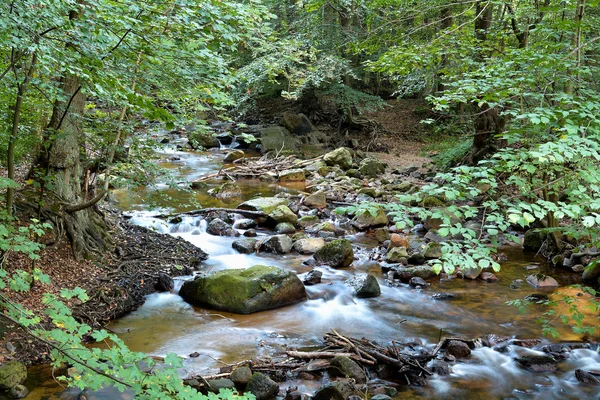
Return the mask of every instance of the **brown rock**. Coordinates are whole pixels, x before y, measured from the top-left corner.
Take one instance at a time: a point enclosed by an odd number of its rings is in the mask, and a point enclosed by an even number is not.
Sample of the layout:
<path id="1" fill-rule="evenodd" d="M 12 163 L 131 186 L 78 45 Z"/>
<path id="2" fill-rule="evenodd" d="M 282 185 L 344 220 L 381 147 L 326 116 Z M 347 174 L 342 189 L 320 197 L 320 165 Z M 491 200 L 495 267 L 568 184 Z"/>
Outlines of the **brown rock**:
<path id="1" fill-rule="evenodd" d="M 410 244 L 409 240 L 406 236 L 395 233 L 393 233 L 390 238 L 390 243 L 388 247 L 388 251 L 389 250 L 396 247 L 401 247 L 410 248 Z"/>
<path id="2" fill-rule="evenodd" d="M 487 282 L 496 282 L 498 279 L 493 273 L 489 272 L 482 272 L 479 277 L 483 280 Z"/>

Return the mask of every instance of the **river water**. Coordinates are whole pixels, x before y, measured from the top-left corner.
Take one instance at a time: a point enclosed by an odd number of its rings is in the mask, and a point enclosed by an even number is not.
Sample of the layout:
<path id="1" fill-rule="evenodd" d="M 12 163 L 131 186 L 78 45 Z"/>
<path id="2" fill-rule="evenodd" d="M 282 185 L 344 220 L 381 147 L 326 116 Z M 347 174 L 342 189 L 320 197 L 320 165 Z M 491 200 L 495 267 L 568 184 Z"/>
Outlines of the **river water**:
<path id="1" fill-rule="evenodd" d="M 574 283 L 572 275 L 555 270 L 547 271 L 542 261 L 516 247 L 503 249 L 510 261 L 503 264 L 496 283 L 455 279 L 434 279 L 426 290 L 415 290 L 407 286 L 390 287 L 385 283 L 379 265 L 361 254 L 350 269 L 340 270 L 318 267 L 323 274 L 323 284 L 307 287 L 308 300 L 296 305 L 248 315 L 237 315 L 195 307 L 184 302 L 176 293 L 185 278 L 177 279 L 173 292 L 152 294 L 139 310 L 111 324 L 109 328 L 117 333 L 132 350 L 160 357 L 173 352 L 185 358 L 186 373 L 214 374 L 223 363 L 233 363 L 287 349 L 320 347 L 322 336 L 332 327 L 342 334 L 384 342 L 419 341 L 425 345 L 436 344 L 441 336 L 456 336 L 474 338 L 490 334 L 528 339 L 540 337 L 540 326 L 535 322 L 537 309 L 522 315 L 515 308 L 504 305 L 506 301 L 522 298 L 537 291 L 526 284 L 515 284 L 514 280 L 523 279 L 531 273 L 524 266 L 540 263 L 541 272 L 548 272 L 563 285 Z M 574 377 L 574 370 L 580 368 L 600 370 L 600 355 L 594 350 L 574 350 L 555 373 L 534 374 L 520 369 L 513 360 L 517 356 L 535 351 L 510 345 L 504 354 L 485 348 L 476 349 L 468 362 L 454 365 L 451 376 L 432 378 L 428 386 L 402 389 L 397 398 L 415 399 L 428 398 L 451 399 L 567 399 L 600 398 L 596 389 L 579 384 Z M 261 254 L 243 255 L 232 249 L 233 238 L 211 236 L 205 232 L 206 222 L 199 217 L 186 217 L 179 224 L 170 224 L 151 216 L 157 212 L 148 210 L 148 191 L 119 190 L 114 193 L 119 206 L 130 213 L 132 223 L 184 238 L 207 252 L 210 258 L 200 267 L 202 271 L 245 268 L 258 264 L 280 266 L 302 275 L 312 269 L 302 264 L 309 256 Z M 178 181 L 188 181 L 216 171 L 221 167 L 222 155 L 166 151 L 162 165 L 173 170 Z M 165 185 L 159 186 L 163 196 L 154 196 L 149 202 L 176 211 L 190 210 L 189 200 L 194 200 L 206 207 L 219 206 L 232 207 L 213 198 L 203 190 L 188 193 Z M 382 295 L 373 299 L 357 299 L 343 283 L 350 276 L 367 271 L 379 277 Z M 294 191 L 302 187 L 286 187 L 254 181 L 241 181 L 244 200 L 257 195 L 269 196 L 282 191 Z M 360 233 L 347 237 L 362 248 L 373 248 L 377 243 Z M 319 386 L 319 382 L 295 381 L 302 391 L 310 394 Z M 579 341 L 583 338 L 560 326 L 561 341 Z M 436 300 L 431 297 L 434 293 L 453 293 L 457 298 L 450 300 Z M 100 399 L 113 399 L 118 394 L 110 391 L 92 397 Z M 74 392 L 67 392 L 51 398 L 68 398 Z M 194 352 L 201 354 L 196 359 L 187 356 Z M 219 182 L 211 182 L 208 187 L 216 187 Z M 259 229 L 259 236 L 270 234 Z"/>

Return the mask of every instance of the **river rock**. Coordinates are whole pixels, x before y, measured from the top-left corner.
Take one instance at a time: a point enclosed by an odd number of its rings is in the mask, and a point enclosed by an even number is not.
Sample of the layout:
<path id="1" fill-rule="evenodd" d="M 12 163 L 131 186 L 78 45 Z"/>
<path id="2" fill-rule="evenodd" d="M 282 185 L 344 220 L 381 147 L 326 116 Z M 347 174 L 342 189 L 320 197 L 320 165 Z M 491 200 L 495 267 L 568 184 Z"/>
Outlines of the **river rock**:
<path id="1" fill-rule="evenodd" d="M 390 237 L 390 242 L 388 247 L 388 251 L 393 248 L 397 247 L 401 247 L 410 248 L 410 242 L 407 236 L 401 235 L 397 233 L 392 233 Z"/>
<path id="2" fill-rule="evenodd" d="M 586 282 L 591 283 L 597 283 L 599 278 L 600 278 L 600 262 L 596 262 L 598 263 L 592 263 L 586 267 L 585 268 L 582 275 L 582 279 Z"/>
<path id="3" fill-rule="evenodd" d="M 416 251 L 415 250 L 408 258 L 408 263 L 412 265 L 418 265 L 422 264 L 426 261 L 424 256 L 422 252 Z"/>
<path id="4" fill-rule="evenodd" d="M 274 397 L 279 391 L 279 385 L 267 376 L 259 372 L 255 372 L 248 383 L 246 390 L 251 393 L 256 397 L 256 400 L 266 400 Z"/>
<path id="5" fill-rule="evenodd" d="M 261 250 L 283 254 L 290 253 L 292 248 L 293 243 L 291 238 L 286 235 L 280 234 L 282 235 L 275 235 L 270 237 L 264 241 L 261 247 Z"/>
<path id="6" fill-rule="evenodd" d="M 239 233 L 235 230 L 226 222 L 219 218 L 215 218 L 208 223 L 207 229 L 207 233 L 217 236 L 239 236 Z"/>
<path id="7" fill-rule="evenodd" d="M 322 265 L 328 265 L 334 268 L 344 268 L 350 266 L 352 263 L 354 258 L 354 254 L 351 243 L 346 239 L 339 239 L 327 244 L 317 251 L 314 256 L 316 262 Z"/>
<path id="8" fill-rule="evenodd" d="M 218 199 L 231 201 L 235 199 L 238 199 L 242 197 L 242 192 L 239 186 L 232 182 L 226 182 L 211 192 L 211 195 Z"/>
<path id="9" fill-rule="evenodd" d="M 404 283 L 408 283 L 412 277 L 419 277 L 425 280 L 433 278 L 438 275 L 433 270 L 431 266 L 423 265 L 424 266 L 406 267 L 395 267 L 390 270 L 390 272 L 393 272 L 393 279 L 398 279 Z"/>
<path id="10" fill-rule="evenodd" d="M 427 284 L 424 279 L 423 279 L 419 277 L 412 277 L 409 282 L 409 285 L 414 288 L 421 287 L 427 287 Z"/>
<path id="11" fill-rule="evenodd" d="M 211 392 L 215 393 L 219 393 L 221 389 L 234 389 L 235 385 L 233 381 L 229 379 L 215 379 L 213 380 L 208 380 L 207 382 Z"/>
<path id="12" fill-rule="evenodd" d="M 392 247 L 388 252 L 386 258 L 386 262 L 391 263 L 401 263 L 402 261 L 406 261 L 408 254 L 407 249 L 404 247 Z"/>
<path id="13" fill-rule="evenodd" d="M 291 223 L 287 222 L 283 222 L 278 224 L 277 224 L 274 229 L 276 234 L 291 234 L 295 233 L 296 229 Z"/>
<path id="14" fill-rule="evenodd" d="M 326 192 L 321 190 L 307 196 L 302 203 L 308 207 L 315 208 L 325 208 L 327 205 Z"/>
<path id="15" fill-rule="evenodd" d="M 314 127 L 308 118 L 302 113 L 297 114 L 289 112 L 285 112 L 281 120 L 281 125 L 285 127 L 289 131 L 294 134 L 298 135 L 302 135 L 310 133 L 314 131 Z"/>
<path id="16" fill-rule="evenodd" d="M 471 350 L 467 344 L 461 341 L 454 340 L 450 340 L 446 347 L 446 353 L 451 355 L 457 358 L 463 358 L 467 357 L 471 355 Z"/>
<path id="17" fill-rule="evenodd" d="M 315 234 L 319 234 L 321 232 L 330 232 L 334 234 L 338 233 L 338 228 L 331 222 L 327 221 L 322 223 L 321 223 L 311 226 L 307 229 L 307 232 Z"/>
<path id="18" fill-rule="evenodd" d="M 351 224 L 354 227 L 359 230 L 365 230 L 378 227 L 386 226 L 389 224 L 389 220 L 384 210 L 380 208 L 378 208 L 374 216 L 368 211 L 356 216 L 352 219 Z"/>
<path id="19" fill-rule="evenodd" d="M 314 254 L 320 249 L 325 246 L 325 240 L 322 238 L 305 238 L 296 241 L 293 246 L 294 250 L 301 254 Z"/>
<path id="20" fill-rule="evenodd" d="M 245 387 L 252 378 L 252 373 L 250 368 L 246 366 L 242 366 L 237 368 L 231 373 L 230 378 L 236 386 L 241 387 Z"/>
<path id="21" fill-rule="evenodd" d="M 429 231 L 430 230 L 439 230 L 442 225 L 448 222 L 450 225 L 454 225 L 460 223 L 460 219 L 453 214 L 449 212 L 443 207 L 437 207 L 432 209 L 435 213 L 440 213 L 443 217 L 433 217 L 433 216 L 425 218 L 423 221 L 424 228 Z M 450 221 L 444 221 L 448 219 Z"/>
<path id="22" fill-rule="evenodd" d="M 547 355 L 526 355 L 516 359 L 516 362 L 524 369 L 535 372 L 551 372 L 555 371 L 558 367 L 558 363 L 554 357 Z"/>
<path id="23" fill-rule="evenodd" d="M 250 237 L 257 237 L 257 233 L 255 229 L 249 229 L 244 232 L 243 236 Z"/>
<path id="24" fill-rule="evenodd" d="M 526 231 L 524 236 L 523 243 L 523 247 L 527 250 L 533 251 L 537 252 L 542 246 L 545 240 L 545 235 L 543 235 L 541 231 L 535 229 L 531 229 Z"/>
<path id="25" fill-rule="evenodd" d="M 373 396 L 372 396 L 370 400 L 392 400 L 392 397 L 389 396 L 385 394 L 377 394 Z"/>
<path id="26" fill-rule="evenodd" d="M 280 205 L 272 210 L 269 214 L 268 218 L 270 222 L 275 224 L 279 223 L 286 222 L 293 224 L 297 224 L 298 218 L 296 214 L 286 205 Z"/>
<path id="27" fill-rule="evenodd" d="M 547 288 L 556 287 L 560 286 L 558 282 L 553 278 L 549 276 L 541 274 L 534 275 L 529 275 L 526 279 L 527 283 L 536 288 Z"/>
<path id="28" fill-rule="evenodd" d="M 430 242 L 432 243 L 428 243 L 424 250 L 423 255 L 425 259 L 438 259 L 442 257 L 442 247 L 440 243 L 434 242 Z"/>
<path id="29" fill-rule="evenodd" d="M 273 151 L 273 152 L 290 151 L 294 152 L 299 150 L 302 144 L 300 138 L 292 134 L 286 129 L 283 127 L 275 125 L 267 125 L 269 126 L 262 127 L 258 129 L 261 152 L 264 154 Z"/>
<path id="30" fill-rule="evenodd" d="M 197 149 L 201 147 L 206 149 L 215 148 L 220 148 L 221 145 L 218 139 L 210 133 L 203 132 L 197 131 L 190 133 L 189 137 L 191 146 L 195 149 Z"/>
<path id="31" fill-rule="evenodd" d="M 600 372 L 593 372 L 595 373 L 585 371 L 581 369 L 577 369 L 575 372 L 575 376 L 578 381 L 583 383 L 596 385 L 600 385 Z"/>
<path id="32" fill-rule="evenodd" d="M 328 153 L 323 156 L 323 160 L 327 165 L 332 166 L 336 165 L 340 167 L 345 170 L 349 169 L 352 166 L 353 160 L 352 152 L 348 149 L 344 147 L 341 147 Z"/>
<path id="33" fill-rule="evenodd" d="M 373 275 L 369 274 L 360 274 L 362 275 L 357 275 L 345 281 L 345 284 L 354 289 L 355 294 L 359 298 L 370 298 L 379 296 L 381 294 L 381 290 L 379 284 L 377 280 Z"/>
<path id="34" fill-rule="evenodd" d="M 237 269 L 220 271 L 185 282 L 180 291 L 181 297 L 188 302 L 196 305 L 207 306 L 214 309 L 241 314 L 247 314 L 297 303 L 306 299 L 305 287 L 295 273 L 277 267 L 257 265 L 247 269 Z"/>
<path id="35" fill-rule="evenodd" d="M 29 393 L 29 389 L 23 385 L 19 384 L 14 386 L 10 389 L 9 394 L 10 398 L 15 399 L 23 399 L 27 397 Z"/>
<path id="36" fill-rule="evenodd" d="M 230 152 L 225 156 L 224 161 L 226 163 L 231 163 L 237 160 L 244 158 L 245 154 L 244 151 L 240 150 L 234 150 Z"/>
<path id="37" fill-rule="evenodd" d="M 321 283 L 323 273 L 321 271 L 315 270 L 313 269 L 307 273 L 303 281 L 304 284 L 309 286 Z"/>
<path id="38" fill-rule="evenodd" d="M 159 272 L 158 277 L 158 279 L 156 283 L 155 288 L 158 292 L 167 292 L 171 291 L 174 287 L 174 282 L 173 278 L 166 273 L 164 272 Z"/>
<path id="39" fill-rule="evenodd" d="M 498 280 L 498 279 L 496 275 L 490 272 L 482 272 L 479 276 L 479 278 L 487 282 L 497 282 Z"/>
<path id="40" fill-rule="evenodd" d="M 362 367 L 356 362 L 348 357 L 342 356 L 338 356 L 333 358 L 330 362 L 329 375 L 333 377 L 342 377 L 346 378 L 353 379 L 358 383 L 366 383 L 366 376 L 364 371 Z"/>
<path id="41" fill-rule="evenodd" d="M 450 365 L 448 363 L 441 360 L 433 360 L 431 364 L 430 368 L 432 372 L 441 376 L 445 376 L 450 375 L 451 371 Z"/>
<path id="42" fill-rule="evenodd" d="M 27 369 L 25 365 L 17 361 L 10 361 L 0 365 L 0 390 L 9 390 L 15 386 L 20 384 L 24 382 L 27 377 Z"/>
<path id="43" fill-rule="evenodd" d="M 289 170 L 285 170 L 279 173 L 278 181 L 283 182 L 283 183 L 288 182 L 302 182 L 306 180 L 305 171 L 302 169 L 291 169 Z"/>
<path id="44" fill-rule="evenodd" d="M 307 215 L 309 216 L 304 216 L 298 219 L 297 225 L 302 228 L 305 228 L 310 227 L 319 223 L 319 219 L 317 216 L 311 215 Z"/>
<path id="45" fill-rule="evenodd" d="M 228 131 L 225 132 L 217 133 L 216 137 L 222 145 L 229 145 L 233 143 L 234 138 L 232 133 Z"/>
<path id="46" fill-rule="evenodd" d="M 239 219 L 234 222 L 233 227 L 239 229 L 249 229 L 254 228 L 258 225 L 257 224 L 256 220 L 250 219 Z"/>
<path id="47" fill-rule="evenodd" d="M 252 239 L 244 239 L 236 240 L 232 243 L 232 247 L 239 252 L 243 254 L 251 254 L 255 252 L 256 250 L 256 245 L 258 241 L 259 240 L 255 239 L 251 238 Z"/>
<path id="48" fill-rule="evenodd" d="M 386 166 L 387 165 L 376 159 L 372 158 L 367 158 L 362 160 L 360 164 L 359 170 L 361 175 L 365 177 L 369 177 L 373 178 L 378 177 L 385 173 Z"/>
<path id="49" fill-rule="evenodd" d="M 355 392 L 355 387 L 350 381 L 346 380 L 338 380 L 333 382 L 322 385 L 315 393 L 312 398 L 312 400 L 345 400 Z"/>
<path id="50" fill-rule="evenodd" d="M 421 202 L 421 205 L 426 208 L 440 208 L 445 206 L 445 203 L 440 199 L 434 196 L 425 196 Z"/>
<path id="51" fill-rule="evenodd" d="M 267 214 L 269 214 L 278 207 L 283 205 L 287 206 L 289 202 L 285 199 L 273 197 L 260 197 L 245 202 L 241 204 L 237 207 L 239 209 L 253 211 L 261 211 Z"/>

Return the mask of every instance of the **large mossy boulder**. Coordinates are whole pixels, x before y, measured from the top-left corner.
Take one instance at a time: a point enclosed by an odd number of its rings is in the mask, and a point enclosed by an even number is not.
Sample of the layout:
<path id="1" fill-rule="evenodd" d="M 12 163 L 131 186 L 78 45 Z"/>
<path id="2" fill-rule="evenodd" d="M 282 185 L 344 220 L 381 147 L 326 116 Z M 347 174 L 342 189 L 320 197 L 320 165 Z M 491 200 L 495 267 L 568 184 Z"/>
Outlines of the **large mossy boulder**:
<path id="1" fill-rule="evenodd" d="M 261 197 L 249 200 L 239 205 L 237 208 L 242 210 L 257 211 L 261 211 L 269 215 L 273 210 L 282 205 L 286 206 L 289 204 L 288 200 L 280 198 L 274 197 Z"/>
<path id="2" fill-rule="evenodd" d="M 285 127 L 289 131 L 294 134 L 298 135 L 302 135 L 310 133 L 314 131 L 314 127 L 308 118 L 302 113 L 297 114 L 289 112 L 285 112 L 281 120 L 281 125 Z"/>
<path id="3" fill-rule="evenodd" d="M 352 264 L 354 257 L 353 249 L 351 243 L 346 239 L 339 239 L 327 244 L 317 251 L 314 256 L 315 261 L 322 265 L 328 265 L 334 268 L 344 268 L 349 266 Z"/>
<path id="4" fill-rule="evenodd" d="M 302 144 L 300 139 L 285 128 L 277 125 L 267 125 L 269 126 L 262 127 L 258 129 L 258 134 L 262 152 L 267 153 L 271 151 L 277 152 L 286 151 L 299 151 Z"/>
<path id="5" fill-rule="evenodd" d="M 0 365 L 0 390 L 9 390 L 15 386 L 20 384 L 24 382 L 27 378 L 27 369 L 25 365 L 17 361 L 10 361 Z"/>
<path id="6" fill-rule="evenodd" d="M 327 165 L 332 166 L 338 166 L 345 170 L 350 168 L 352 166 L 353 160 L 352 152 L 348 148 L 342 147 L 328 153 L 323 156 L 323 160 Z"/>
<path id="7" fill-rule="evenodd" d="M 280 205 L 271 211 L 268 216 L 268 220 L 274 225 L 285 222 L 290 223 L 295 225 L 298 220 L 297 215 L 286 205 Z"/>
<path id="8" fill-rule="evenodd" d="M 183 299 L 192 304 L 209 307 L 218 310 L 242 314 L 247 314 L 275 308 L 297 303 L 306 299 L 306 294 L 304 286 L 299 278 L 292 272 L 277 267 L 257 265 L 247 269 L 238 269 L 221 271 L 185 282 L 180 290 L 180 294 Z"/>
<path id="9" fill-rule="evenodd" d="M 371 214 L 368 210 L 359 215 L 357 215 L 352 219 L 351 224 L 352 226 L 361 231 L 374 228 L 385 226 L 389 225 L 389 220 L 384 210 L 380 208 L 378 208 L 375 215 Z"/>
<path id="10" fill-rule="evenodd" d="M 360 174 L 364 177 L 368 177 L 373 178 L 381 176 L 385 172 L 386 164 L 385 164 L 378 160 L 373 158 L 367 158 L 362 160 L 360 164 L 359 170 Z"/>
<path id="11" fill-rule="evenodd" d="M 221 145 L 218 139 L 211 133 L 196 131 L 189 134 L 189 142 L 193 149 L 198 149 L 202 148 L 206 149 L 215 148 L 220 148 Z"/>
<path id="12" fill-rule="evenodd" d="M 391 263 L 400 263 L 407 260 L 408 256 L 408 253 L 406 247 L 394 247 L 389 250 L 386 257 L 386 262 Z"/>
<path id="13" fill-rule="evenodd" d="M 536 252 L 540 250 L 543 244 L 546 239 L 546 235 L 539 230 L 535 229 L 531 229 L 527 231 L 526 230 L 523 241 L 523 246 L 525 250 L 535 251 Z"/>

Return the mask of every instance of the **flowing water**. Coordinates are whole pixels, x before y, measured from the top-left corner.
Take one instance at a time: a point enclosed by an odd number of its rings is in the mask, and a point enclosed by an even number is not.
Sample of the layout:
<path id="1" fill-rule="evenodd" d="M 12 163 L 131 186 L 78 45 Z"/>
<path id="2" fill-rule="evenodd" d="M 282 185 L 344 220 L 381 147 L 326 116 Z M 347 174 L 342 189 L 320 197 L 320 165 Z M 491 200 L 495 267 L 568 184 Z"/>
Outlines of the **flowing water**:
<path id="1" fill-rule="evenodd" d="M 326 267 L 317 267 L 323 274 L 323 284 L 307 287 L 308 300 L 299 304 L 249 315 L 231 314 L 190 306 L 176 294 L 185 278 L 177 279 L 173 292 L 150 295 L 140 309 L 109 325 L 132 350 L 159 356 L 175 353 L 185 358 L 186 373 L 213 374 L 225 363 L 232 363 L 286 349 L 320 347 L 322 336 L 332 328 L 346 335 L 380 341 L 419 341 L 426 345 L 437 343 L 441 335 L 474 338 L 488 334 L 524 338 L 539 338 L 540 326 L 535 323 L 535 310 L 528 314 L 520 314 L 515 308 L 506 306 L 505 301 L 519 299 L 537 291 L 528 285 L 513 282 L 532 274 L 524 267 L 541 261 L 517 248 L 506 248 L 505 252 L 510 261 L 503 264 L 498 283 L 457 279 L 434 279 L 426 290 L 415 290 L 406 286 L 390 287 L 384 282 L 379 265 L 362 254 L 350 269 L 336 270 Z M 454 365 L 451 376 L 435 376 L 427 386 L 418 388 L 404 387 L 397 398 L 482 399 L 563 399 L 600 398 L 597 392 L 578 383 L 573 375 L 576 368 L 600 369 L 600 355 L 594 350 L 574 350 L 569 359 L 562 361 L 556 373 L 535 374 L 519 369 L 513 360 L 516 356 L 534 351 L 510 345 L 504 354 L 487 348 L 476 349 L 468 363 Z M 146 193 L 121 190 L 114 193 L 121 208 L 131 211 L 131 222 L 184 238 L 207 252 L 210 257 L 201 267 L 202 271 L 244 268 L 259 264 L 273 265 L 292 270 L 301 275 L 312 269 L 302 264 L 309 256 L 263 254 L 243 255 L 232 249 L 233 238 L 211 236 L 205 232 L 207 222 L 198 217 L 186 217 L 176 225 L 154 218 L 143 200 Z M 169 151 L 164 154 L 166 160 L 175 155 L 177 161 L 164 161 L 162 165 L 173 170 L 180 181 L 190 180 L 220 170 L 220 156 Z M 230 207 L 207 194 L 205 189 L 190 193 L 165 187 L 162 191 L 172 198 L 156 197 L 151 201 L 161 206 L 182 211 L 190 206 L 173 206 L 173 199 L 184 204 L 194 198 L 205 207 Z M 373 299 L 357 299 L 343 282 L 354 274 L 368 272 L 380 277 L 381 296 Z M 245 199 L 258 195 L 269 196 L 281 191 L 300 189 L 244 180 L 241 184 Z M 348 238 L 366 249 L 377 244 L 360 233 Z M 573 276 L 553 269 L 550 273 L 564 285 L 572 283 Z M 312 394 L 320 382 L 294 381 L 304 391 Z M 561 332 L 561 340 L 580 341 L 581 337 L 564 328 Z M 442 292 L 457 295 L 453 300 L 433 300 L 432 294 Z M 117 394 L 110 392 L 97 394 L 94 398 L 113 399 Z M 196 359 L 187 356 L 194 352 L 201 354 Z M 269 232 L 258 230 L 259 237 Z M 209 187 L 216 187 L 219 182 L 212 182 Z M 540 265 L 542 273 L 548 267 Z M 62 393 L 65 399 L 72 394 Z"/>

